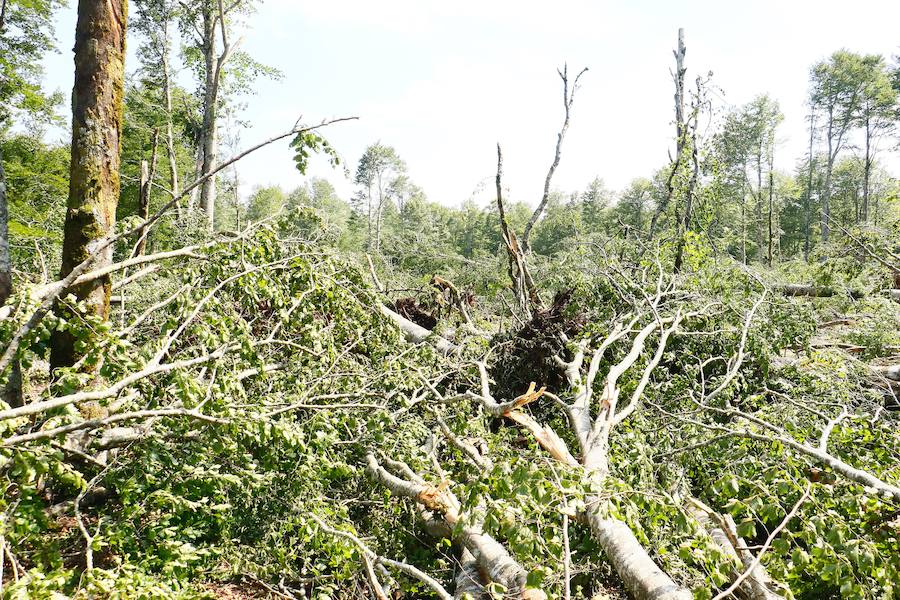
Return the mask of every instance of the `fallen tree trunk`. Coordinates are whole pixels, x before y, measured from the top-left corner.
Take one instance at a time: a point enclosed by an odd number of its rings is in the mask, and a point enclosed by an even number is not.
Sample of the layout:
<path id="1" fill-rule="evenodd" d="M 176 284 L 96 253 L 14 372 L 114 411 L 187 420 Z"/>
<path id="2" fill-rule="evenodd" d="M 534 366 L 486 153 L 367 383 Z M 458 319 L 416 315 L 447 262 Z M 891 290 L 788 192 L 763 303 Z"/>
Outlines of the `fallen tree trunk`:
<path id="1" fill-rule="evenodd" d="M 773 591 L 772 587 L 783 587 L 772 580 L 765 568 L 760 564 L 753 566 L 754 557 L 750 553 L 744 540 L 737 535 L 735 526 L 729 515 L 719 517 L 720 523 L 715 522 L 713 511 L 694 498 L 690 498 L 686 504 L 685 509 L 707 532 L 719 548 L 730 558 L 743 565 L 744 569 L 751 569 L 750 573 L 738 588 L 749 600 L 782 600 L 782 596 Z M 732 584 L 742 574 L 734 570 L 731 574 Z"/>
<path id="2" fill-rule="evenodd" d="M 873 369 L 882 376 L 889 380 L 896 381 L 900 381 L 900 364 L 895 365 L 875 366 L 874 365 Z"/>
<path id="3" fill-rule="evenodd" d="M 786 296 L 795 297 L 832 297 L 841 295 L 841 292 L 830 287 L 799 284 L 783 284 L 776 287 Z M 855 299 L 860 299 L 864 297 L 865 293 L 859 290 L 850 289 L 843 292 Z"/>
<path id="4" fill-rule="evenodd" d="M 689 590 L 675 583 L 650 557 L 627 524 L 617 519 L 601 516 L 600 508 L 602 499 L 590 496 L 585 503 L 594 508 L 588 511 L 587 516 L 593 533 L 626 588 L 636 600 L 690 600 L 694 597 Z"/>
<path id="5" fill-rule="evenodd" d="M 402 479 L 393 474 L 380 464 L 373 454 L 367 454 L 367 470 L 370 475 L 394 494 L 414 500 L 425 509 L 440 515 L 451 529 L 457 543 L 470 552 L 477 562 L 478 570 L 491 580 L 505 587 L 507 597 L 523 600 L 546 600 L 547 596 L 543 591 L 526 587 L 527 572 L 496 539 L 485 533 L 478 527 L 468 524 L 458 527 L 459 521 L 465 521 L 460 513 L 459 502 L 453 494 L 443 486 L 435 487 L 428 484 L 405 464 L 385 459 L 386 464 L 393 465 L 394 470 L 400 470 L 413 480 Z"/>
<path id="6" fill-rule="evenodd" d="M 449 355 L 459 350 L 459 346 L 442 337 L 435 334 L 431 331 L 414 323 L 382 304 L 378 304 L 382 314 L 390 319 L 399 327 L 407 341 L 417 344 L 430 341 L 441 354 Z"/>

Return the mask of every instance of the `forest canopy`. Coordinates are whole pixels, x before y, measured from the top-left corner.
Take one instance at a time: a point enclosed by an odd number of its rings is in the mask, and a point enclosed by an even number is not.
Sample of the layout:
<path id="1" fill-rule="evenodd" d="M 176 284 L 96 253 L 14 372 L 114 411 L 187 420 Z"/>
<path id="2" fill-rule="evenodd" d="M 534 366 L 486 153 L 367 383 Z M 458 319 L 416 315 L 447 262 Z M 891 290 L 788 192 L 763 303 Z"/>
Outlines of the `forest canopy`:
<path id="1" fill-rule="evenodd" d="M 570 191 L 555 183 L 580 115 L 593 109 L 579 96 L 603 65 L 558 67 L 557 114 L 558 131 L 534 152 L 548 158 L 532 203 L 509 193 L 503 139 L 492 149 L 490 202 L 436 203 L 386 131 L 350 163 L 332 133 L 356 125 L 358 114 L 290 121 L 278 132 L 261 133 L 243 118 L 259 82 L 283 76 L 242 48 L 242 33 L 253 26 L 258 0 L 79 0 L 71 107 L 46 88 L 40 59 L 57 48 L 57 0 L 1 0 L 0 52 L 0 598 L 413 599 L 891 599 L 900 584 L 900 182 L 892 168 L 900 151 L 900 58 L 838 48 L 808 68 L 806 149 L 781 170 L 785 116 L 777 97 L 763 92 L 742 105 L 728 105 L 684 30 L 673 27 L 670 73 L 670 145 L 658 167 L 614 191 L 599 176 Z M 240 161 L 273 143 L 289 147 L 303 185 L 262 184 Z M 47 131 L 68 124 L 70 141 L 52 142 Z"/>

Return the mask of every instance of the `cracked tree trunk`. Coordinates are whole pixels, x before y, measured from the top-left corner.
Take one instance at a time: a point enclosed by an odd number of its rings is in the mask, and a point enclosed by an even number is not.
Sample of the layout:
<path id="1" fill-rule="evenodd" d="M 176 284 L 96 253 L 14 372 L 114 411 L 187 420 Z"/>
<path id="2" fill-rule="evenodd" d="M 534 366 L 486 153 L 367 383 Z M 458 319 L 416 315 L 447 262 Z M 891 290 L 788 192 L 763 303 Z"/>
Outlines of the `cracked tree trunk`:
<path id="1" fill-rule="evenodd" d="M 61 279 L 94 252 L 113 227 L 119 194 L 120 141 L 123 109 L 124 71 L 127 7 L 126 0 L 79 0 L 75 42 L 75 81 L 72 98 L 72 134 L 69 196 L 64 231 L 61 273 Z M 90 314 L 106 319 L 109 314 L 110 279 L 106 277 L 73 287 L 71 291 L 82 302 Z M 74 337 L 68 332 L 55 332 L 52 339 L 51 368 L 74 365 L 78 358 Z M 96 260 L 95 266 L 101 267 L 111 263 L 112 247 L 107 247 Z"/>

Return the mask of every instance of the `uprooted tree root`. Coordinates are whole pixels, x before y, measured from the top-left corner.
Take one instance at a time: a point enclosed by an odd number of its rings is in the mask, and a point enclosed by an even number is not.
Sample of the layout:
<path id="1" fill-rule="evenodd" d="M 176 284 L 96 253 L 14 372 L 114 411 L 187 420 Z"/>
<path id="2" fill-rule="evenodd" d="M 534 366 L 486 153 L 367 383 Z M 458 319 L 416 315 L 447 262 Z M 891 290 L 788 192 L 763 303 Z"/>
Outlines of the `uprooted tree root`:
<path id="1" fill-rule="evenodd" d="M 428 311 L 413 297 L 405 297 L 399 299 L 394 302 L 394 310 L 407 319 L 428 330 L 432 330 L 437 326 L 438 320 L 432 313 Z"/>
<path id="2" fill-rule="evenodd" d="M 572 337 L 584 327 L 586 318 L 584 314 L 575 310 L 572 300 L 573 289 L 557 291 L 552 304 L 548 308 L 536 310 L 530 320 L 508 337 L 495 340 L 495 345 L 501 349 L 496 361 L 492 364 L 491 376 L 496 381 L 498 397 L 515 397 L 532 382 L 551 390 L 564 389 L 567 384 L 563 374 L 552 358 L 563 350 L 563 337 Z"/>

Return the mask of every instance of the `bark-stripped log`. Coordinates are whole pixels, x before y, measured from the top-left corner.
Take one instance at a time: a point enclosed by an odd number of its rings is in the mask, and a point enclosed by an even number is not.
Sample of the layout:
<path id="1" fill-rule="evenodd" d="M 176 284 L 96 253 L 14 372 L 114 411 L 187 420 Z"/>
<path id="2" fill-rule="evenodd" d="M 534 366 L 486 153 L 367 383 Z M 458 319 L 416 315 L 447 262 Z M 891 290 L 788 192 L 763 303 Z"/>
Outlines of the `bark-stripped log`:
<path id="1" fill-rule="evenodd" d="M 79 0 L 75 41 L 75 81 L 72 97 L 72 129 L 70 185 L 64 233 L 61 274 L 63 278 L 99 248 L 115 223 L 115 215 L 119 194 L 120 139 L 123 109 L 124 73 L 127 2 L 123 0 Z M 108 277 L 87 284 L 73 287 L 72 291 L 91 314 L 106 319 L 109 314 L 110 281 Z M 70 366 L 76 362 L 75 340 L 71 333 L 56 331 L 52 337 L 51 367 Z M 113 247 L 107 246 L 94 264 L 101 267 L 111 263 Z"/>

